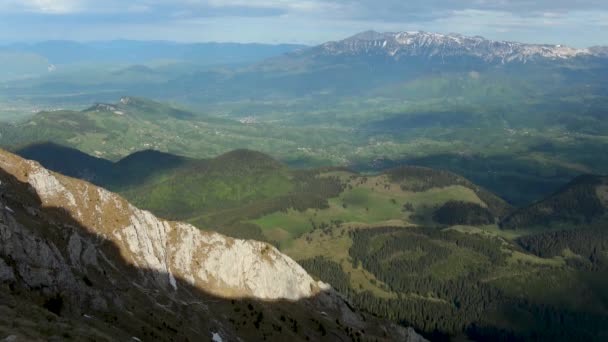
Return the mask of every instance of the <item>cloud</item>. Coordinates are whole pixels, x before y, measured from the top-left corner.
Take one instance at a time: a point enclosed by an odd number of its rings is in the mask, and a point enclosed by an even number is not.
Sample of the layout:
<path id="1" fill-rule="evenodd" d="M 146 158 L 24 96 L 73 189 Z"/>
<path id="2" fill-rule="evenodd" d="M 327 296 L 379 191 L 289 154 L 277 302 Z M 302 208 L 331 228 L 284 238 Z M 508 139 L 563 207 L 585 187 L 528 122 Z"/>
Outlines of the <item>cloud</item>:
<path id="1" fill-rule="evenodd" d="M 135 38 L 139 39 L 269 41 L 282 41 L 311 43 L 338 39 L 364 30 L 373 29 L 380 31 L 421 30 L 480 35 L 495 39 L 554 42 L 582 46 L 594 41 L 597 45 L 608 43 L 602 31 L 608 26 L 608 0 L 0 0 L 0 39 L 17 39 L 23 37 L 92 39 Z"/>
<path id="2" fill-rule="evenodd" d="M 64 14 L 77 12 L 82 9 L 82 2 L 79 0 L 5 0 L 0 6 L 0 11 L 12 13 L 26 12 L 30 12 L 48 14 Z"/>
<path id="3" fill-rule="evenodd" d="M 34 10 L 46 13 L 68 13 L 78 11 L 80 8 L 81 3 L 77 0 L 25 0 L 24 3 L 27 7 L 34 9 Z"/>
<path id="4" fill-rule="evenodd" d="M 430 21 L 451 16 L 455 12 L 471 10 L 481 11 L 502 12 L 524 17 L 532 16 L 537 17 L 548 13 L 559 14 L 581 11 L 608 11 L 608 1 L 604 0 L 474 0 L 416 0 L 412 1 L 398 0 L 384 0 L 380 1 L 368 0 L 330 0 L 342 7 L 343 16 L 361 20 L 379 19 L 393 21 L 406 21 L 410 20 L 423 21 Z"/>
<path id="5" fill-rule="evenodd" d="M 470 10 L 503 12 L 521 16 L 530 16 L 539 17 L 552 14 L 558 15 L 575 11 L 608 11 L 608 1 L 602 0 L 433 0 L 264 0 L 102 0 L 3 0 L 4 5 L 0 5 L 0 12 L 31 12 L 51 14 L 97 13 L 153 12 L 164 15 L 168 18 L 178 13 L 195 17 L 224 16 L 250 16 L 309 15 L 327 18 L 358 20 L 408 21 L 430 21 L 451 16 L 454 12 Z"/>
<path id="6" fill-rule="evenodd" d="M 176 13 L 189 14 L 193 16 L 207 16 L 211 14 L 219 16 L 225 16 L 240 15 L 245 17 L 262 15 L 275 16 L 290 12 L 318 12 L 336 6 L 333 2 L 314 0 L 305 0 L 301 1 L 291 0 L 132 0 L 126 1 L 120 0 L 3 0 L 0 4 L 0 13 L 28 13 L 51 14 L 113 14 L 129 12 L 149 12 L 164 13 L 168 18 Z"/>

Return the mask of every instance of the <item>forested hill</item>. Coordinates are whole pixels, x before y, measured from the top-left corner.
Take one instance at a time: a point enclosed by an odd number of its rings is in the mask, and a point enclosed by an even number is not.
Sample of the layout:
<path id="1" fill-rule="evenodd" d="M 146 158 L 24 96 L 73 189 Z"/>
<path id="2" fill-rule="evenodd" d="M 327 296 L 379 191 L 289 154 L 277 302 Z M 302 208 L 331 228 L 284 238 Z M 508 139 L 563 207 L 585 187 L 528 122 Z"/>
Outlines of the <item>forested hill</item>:
<path id="1" fill-rule="evenodd" d="M 576 226 L 593 224 L 605 218 L 608 211 L 608 177 L 587 175 L 578 177 L 551 196 L 539 202 L 516 211 L 510 215 L 500 224 L 503 229 L 541 228 L 548 228 L 557 225 L 565 225 Z"/>

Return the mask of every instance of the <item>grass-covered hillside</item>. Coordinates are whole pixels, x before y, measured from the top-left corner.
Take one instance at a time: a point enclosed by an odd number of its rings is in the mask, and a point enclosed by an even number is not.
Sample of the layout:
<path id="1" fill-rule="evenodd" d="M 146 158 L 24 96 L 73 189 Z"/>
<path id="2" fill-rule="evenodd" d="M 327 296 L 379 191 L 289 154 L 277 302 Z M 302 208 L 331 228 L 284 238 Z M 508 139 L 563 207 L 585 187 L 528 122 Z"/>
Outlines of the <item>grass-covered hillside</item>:
<path id="1" fill-rule="evenodd" d="M 446 170 L 462 175 L 518 206 L 536 201 L 555 191 L 578 175 L 608 173 L 608 160 L 603 152 L 606 141 L 603 131 L 602 113 L 608 108 L 601 98 L 589 102 L 579 98 L 549 102 L 542 94 L 522 98 L 521 94 L 513 98 L 517 105 L 481 103 L 466 96 L 439 95 L 441 91 L 420 94 L 408 87 L 408 100 L 371 93 L 364 96 L 335 99 L 330 96 L 323 98 L 276 99 L 265 101 L 255 98 L 204 106 L 196 110 L 188 110 L 171 105 L 134 97 L 124 97 L 117 103 L 92 105 L 82 111 L 65 109 L 44 111 L 15 123 L 0 123 L 0 146 L 13 150 L 35 143 L 46 141 L 76 148 L 92 155 L 115 161 L 139 151 L 151 149 L 198 159 L 209 158 L 237 149 L 250 149 L 263 152 L 292 166 L 301 167 L 335 166 L 376 173 L 404 165 L 417 165 Z M 477 91 L 476 87 L 485 88 L 489 83 L 468 76 L 449 74 L 444 77 L 459 85 L 462 77 L 466 78 L 464 93 Z M 416 87 L 439 81 L 419 79 Z"/>
<path id="2" fill-rule="evenodd" d="M 400 167 L 378 175 L 364 175 L 344 169 L 293 170 L 261 153 L 245 150 L 238 150 L 212 159 L 200 160 L 175 157 L 150 151 L 133 155 L 110 165 L 117 178 L 95 178 L 123 194 L 137 205 L 169 218 L 178 218 L 235 236 L 253 238 L 272 242 L 318 277 L 337 288 L 359 307 L 380 316 L 411 325 L 428 335 L 439 339 L 466 335 L 478 339 L 589 341 L 605 339 L 608 308 L 606 285 L 608 241 L 600 223 L 583 221 L 575 234 L 561 222 L 548 220 L 545 228 L 519 220 L 518 230 L 508 229 L 507 222 L 526 209 L 514 209 L 500 198 L 460 176 L 447 172 L 418 167 Z M 589 189 L 577 190 L 580 184 L 588 184 L 581 179 L 559 193 L 583 193 Z M 605 189 L 598 185 L 589 197 L 597 196 L 601 203 L 605 202 Z M 566 212 L 576 201 L 560 201 L 560 212 Z M 536 205 L 550 206 L 556 201 L 551 198 Z M 69 164 L 62 172 L 74 172 L 74 164 Z M 145 174 L 142 170 L 155 170 L 154 164 L 159 166 L 156 172 Z"/>
<path id="3" fill-rule="evenodd" d="M 188 152 L 196 149 L 214 151 L 225 149 L 222 145 L 226 141 L 219 130 L 223 128 L 238 129 L 241 124 L 236 121 L 198 116 L 190 112 L 152 101 L 129 97 L 123 97 L 117 104 L 97 104 L 82 111 L 65 110 L 41 112 L 26 121 L 10 124 L 4 124 L 0 126 L 2 145 L 17 148 L 42 141 L 46 141 L 74 147 L 93 155 L 107 159 L 116 160 L 140 150 L 151 149 Z"/>
<path id="4" fill-rule="evenodd" d="M 166 217 L 181 219 L 189 219 L 206 212 L 242 205 L 283 195 L 293 190 L 295 184 L 287 168 L 266 155 L 246 150 L 237 150 L 213 159 L 188 162 L 181 167 L 153 178 L 138 186 L 128 186 L 124 193 L 135 203 Z M 123 161 L 118 163 L 119 168 Z"/>
<path id="5" fill-rule="evenodd" d="M 209 159 L 193 159 L 150 150 L 137 152 L 115 162 L 90 156 L 78 150 L 50 143 L 42 143 L 28 146 L 17 151 L 19 155 L 41 162 L 45 167 L 70 176 L 84 179 L 122 194 L 135 204 L 165 218 L 191 221 L 202 227 L 214 227 L 231 235 L 253 237 L 264 240 L 268 240 L 256 225 L 247 225 L 246 220 L 263 214 L 294 208 L 302 209 L 327 206 L 327 198 L 338 195 L 342 190 L 342 184 L 331 178 L 320 178 L 317 170 L 293 170 L 265 154 L 248 150 L 237 150 Z"/>

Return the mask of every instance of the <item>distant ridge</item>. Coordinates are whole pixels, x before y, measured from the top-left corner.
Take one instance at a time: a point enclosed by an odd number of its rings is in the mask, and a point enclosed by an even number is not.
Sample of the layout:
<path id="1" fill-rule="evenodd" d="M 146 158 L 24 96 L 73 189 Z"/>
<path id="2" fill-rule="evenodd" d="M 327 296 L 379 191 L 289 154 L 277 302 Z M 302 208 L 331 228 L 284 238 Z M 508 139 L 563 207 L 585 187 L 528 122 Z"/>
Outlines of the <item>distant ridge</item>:
<path id="1" fill-rule="evenodd" d="M 141 63 L 165 59 L 188 61 L 204 64 L 218 64 L 252 62 L 302 48 L 305 45 L 289 44 L 263 44 L 255 43 L 249 44 L 216 42 L 194 43 L 182 43 L 167 41 L 144 41 L 122 40 L 90 42 L 80 42 L 60 40 L 54 40 L 28 44 L 15 44 L 0 46 L 0 50 L 15 52 L 36 54 L 46 59 L 51 63 L 61 65 L 85 62 Z"/>
<path id="2" fill-rule="evenodd" d="M 331 56 L 367 54 L 388 56 L 397 60 L 409 57 L 436 58 L 473 57 L 489 62 L 497 62 L 502 63 L 539 61 L 544 59 L 553 60 L 562 60 L 582 56 L 600 56 L 599 49 L 577 49 L 559 45 L 537 44 L 529 44 L 505 41 L 494 41 L 477 36 L 473 37 L 456 34 L 443 34 L 420 31 L 389 32 L 381 33 L 374 31 L 366 31 L 340 41 L 330 42 L 323 44 L 316 48 L 310 49 L 309 53 Z"/>

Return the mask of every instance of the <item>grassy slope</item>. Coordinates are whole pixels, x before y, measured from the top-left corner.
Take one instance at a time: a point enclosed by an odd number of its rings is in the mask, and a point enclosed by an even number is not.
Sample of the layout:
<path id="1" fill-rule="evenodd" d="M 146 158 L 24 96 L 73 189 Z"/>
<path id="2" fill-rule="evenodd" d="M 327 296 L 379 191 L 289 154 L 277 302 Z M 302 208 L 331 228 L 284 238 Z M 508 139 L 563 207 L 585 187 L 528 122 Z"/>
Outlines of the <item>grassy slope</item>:
<path id="1" fill-rule="evenodd" d="M 245 205 L 252 202 L 271 198 L 289 193 L 294 186 L 287 168 L 269 157 L 259 153 L 243 150 L 238 150 L 223 155 L 215 159 L 191 162 L 175 170 L 155 177 L 144 184 L 125 191 L 124 195 L 137 205 L 155 212 L 165 217 L 184 219 L 191 219 L 206 212 Z"/>
<path id="2" fill-rule="evenodd" d="M 293 171 L 262 154 L 241 150 L 210 160 L 177 159 L 178 163 L 164 155 L 144 153 L 127 158 L 115 164 L 123 170 L 133 184 L 119 184 L 126 196 L 142 207 L 163 215 L 183 217 L 198 225 L 213 228 L 238 237 L 252 237 L 274 242 L 285 252 L 304 264 L 316 257 L 322 257 L 336 264 L 347 278 L 351 298 L 369 310 L 396 319 L 405 319 L 428 333 L 430 323 L 404 314 L 385 313 L 363 299 L 368 293 L 382 301 L 410 301 L 430 310 L 446 310 L 446 323 L 469 316 L 453 311 L 454 294 L 442 292 L 432 287 L 425 289 L 402 289 L 388 275 L 407 274 L 399 265 L 425 265 L 423 270 L 415 271 L 410 281 L 427 278 L 444 286 L 463 280 L 478 282 L 499 290 L 509 298 L 526 298 L 532 302 L 577 312 L 588 307 L 604 315 L 603 292 L 597 284 L 595 271 L 586 271 L 584 281 L 580 268 L 572 262 L 583 258 L 572 252 L 544 258 L 525 252 L 517 243 L 517 238 L 535 232 L 525 229 L 514 231 L 500 230 L 497 224 L 482 226 L 437 226 L 433 219 L 433 212 L 444 203 L 455 200 L 477 204 L 490 210 L 498 220 L 511 210 L 502 200 L 456 175 L 422 168 L 400 168 L 383 175 L 367 176 L 340 170 Z M 486 310 L 482 321 L 492 326 L 527 333 L 530 329 L 525 320 L 518 320 L 512 312 L 494 307 Z M 382 250 L 391 252 L 375 258 L 381 265 L 375 269 L 354 257 L 353 250 L 366 250 L 369 257 Z M 159 160 L 167 160 L 168 167 L 146 176 L 143 185 L 137 175 L 150 164 L 157 165 Z M 371 234 L 369 249 L 354 238 L 366 230 Z M 406 243 L 394 252 L 386 245 L 397 238 Z M 445 325 L 439 325 L 440 330 L 451 333 L 458 332 Z M 436 226 L 431 231 L 419 231 L 419 226 Z M 397 233 L 384 231 L 386 226 L 397 227 Z M 325 191 L 338 183 L 337 191 Z M 482 303 L 474 302 L 467 306 L 478 307 Z M 420 241 L 415 246 L 406 241 Z M 393 304 L 392 309 L 403 304 Z"/>
<path id="3" fill-rule="evenodd" d="M 430 212 L 446 201 L 456 199 L 486 206 L 496 206 L 498 212 L 506 213 L 497 200 L 486 193 L 480 197 L 490 198 L 490 204 L 483 202 L 476 193 L 483 190 L 476 188 L 472 189 L 459 185 L 435 187 L 423 185 L 420 178 L 407 179 L 395 184 L 389 176 L 364 177 L 341 172 L 339 176 L 347 183 L 345 191 L 337 197 L 330 199 L 328 208 L 311 210 L 273 213 L 251 221 L 262 228 L 263 234 L 270 240 L 277 242 L 287 254 L 306 265 L 313 259 L 321 257 L 337 264 L 348 277 L 354 297 L 368 293 L 377 298 L 385 300 L 406 299 L 423 303 L 432 302 L 446 308 L 452 307 L 450 295 L 430 292 L 403 292 L 383 281 L 386 276 L 402 270 L 393 266 L 396 261 L 416 263 L 426 255 L 432 256 L 434 252 L 424 252 L 416 247 L 405 247 L 383 260 L 383 269 L 370 270 L 359 264 L 355 265 L 349 251 L 353 246 L 352 233 L 359 230 L 385 226 L 402 227 L 405 234 L 419 224 L 434 225 Z M 601 279 L 601 271 L 581 271 L 576 262 L 585 258 L 567 250 L 560 256 L 542 258 L 521 250 L 517 242 L 518 237 L 536 233 L 534 229 L 522 229 L 516 232 L 502 230 L 495 224 L 487 226 L 457 226 L 444 228 L 446 232 L 456 232 L 460 239 L 468 240 L 467 236 L 480 236 L 482 244 L 499 241 L 504 260 L 499 261 L 479 250 L 439 237 L 423 237 L 425 243 L 447 250 L 446 254 L 433 261 L 423 273 L 415 274 L 416 278 L 430 277 L 443 284 L 464 279 L 479 281 L 503 293 L 504 298 L 527 298 L 533 307 L 514 313 L 509 306 L 500 306 L 487 310 L 480 320 L 484 324 L 524 336 L 548 323 L 533 310 L 538 305 L 565 311 L 567 315 L 583 315 L 593 311 L 595 320 L 608 314 L 604 290 L 598 290 L 597 282 L 588 279 Z M 379 231 L 374 243 L 378 247 L 392 238 Z M 409 203 L 414 212 L 401 211 L 404 203 Z M 446 321 L 457 320 L 461 313 L 453 317 L 447 316 Z M 553 333 L 557 326 L 551 325 L 547 331 Z M 368 255 L 373 255 L 375 249 L 371 246 Z M 529 315 L 528 319 L 520 319 L 521 315 Z M 595 290 L 589 291 L 591 285 Z"/>
<path id="4" fill-rule="evenodd" d="M 41 112 L 24 121 L 16 123 L 0 123 L 0 144 L 6 148 L 17 150 L 31 144 L 47 141 L 76 148 L 89 154 L 112 160 L 118 160 L 138 151 L 152 149 L 197 158 L 210 158 L 235 149 L 248 148 L 266 152 L 282 158 L 297 160 L 308 165 L 323 164 L 337 164 L 335 157 L 338 151 L 325 151 L 326 146 L 339 146 L 341 150 L 350 143 L 346 129 L 330 128 L 321 129 L 317 127 L 287 128 L 264 122 L 250 125 L 240 123 L 237 120 L 199 114 L 179 109 L 169 105 L 143 99 L 128 97 L 127 101 L 114 104 L 99 104 L 82 111 L 64 110 Z M 316 151 L 311 155 L 300 147 L 312 148 Z"/>
<path id="5" fill-rule="evenodd" d="M 343 180 L 346 185 L 346 190 L 337 197 L 329 199 L 329 207 L 322 209 L 310 209 L 303 211 L 276 212 L 251 221 L 250 222 L 260 226 L 263 231 L 271 235 L 278 230 L 287 233 L 275 242 L 280 243 L 290 242 L 292 239 L 323 225 L 327 225 L 338 222 L 342 225 L 395 225 L 406 226 L 426 221 L 432 221 L 430 216 L 433 209 L 451 200 L 459 200 L 474 203 L 483 203 L 472 189 L 459 185 L 454 185 L 438 188 L 433 188 L 419 192 L 403 191 L 399 184 L 392 183 L 387 176 L 364 177 L 354 174 L 346 175 L 342 173 Z M 405 204 L 410 204 L 414 210 L 404 210 Z M 330 173 L 323 176 L 334 176 Z"/>

